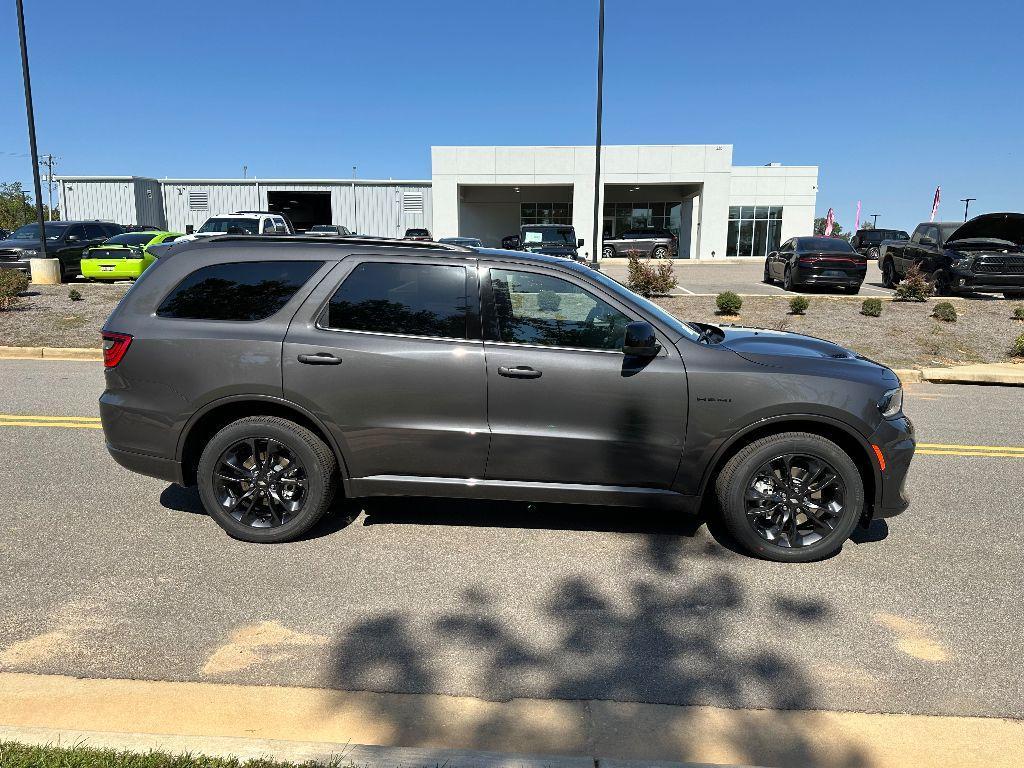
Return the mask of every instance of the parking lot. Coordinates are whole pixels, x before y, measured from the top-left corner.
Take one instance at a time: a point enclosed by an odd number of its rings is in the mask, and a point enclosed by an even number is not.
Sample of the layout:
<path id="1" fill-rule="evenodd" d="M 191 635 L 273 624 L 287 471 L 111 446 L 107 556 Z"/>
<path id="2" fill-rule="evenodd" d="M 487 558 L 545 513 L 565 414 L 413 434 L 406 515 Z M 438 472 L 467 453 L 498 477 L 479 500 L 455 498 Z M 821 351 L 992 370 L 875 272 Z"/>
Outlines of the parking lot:
<path id="1" fill-rule="evenodd" d="M 0 430 L 3 537 L 0 547 L 0 670 L 101 677 L 277 684 L 356 690 L 463 695 L 503 701 L 517 697 L 1024 717 L 1021 553 L 1024 523 L 1014 503 L 1024 492 L 1024 450 L 1018 420 L 1023 394 L 1018 388 L 911 386 L 905 406 L 925 444 L 908 477 L 912 506 L 904 515 L 860 531 L 839 555 L 822 562 L 793 567 L 738 555 L 716 525 L 605 509 L 409 500 L 342 507 L 302 542 L 261 546 L 232 541 L 206 516 L 193 492 L 123 471 L 108 457 L 95 419 L 103 372 L 93 363 L 0 360 L 0 374 L 7 389 Z"/>
<path id="2" fill-rule="evenodd" d="M 715 295 L 724 291 L 733 291 L 742 295 L 794 295 L 794 292 L 784 290 L 780 285 L 764 283 L 762 279 L 764 266 L 762 261 L 719 263 L 688 263 L 684 260 L 676 262 L 675 273 L 679 284 L 672 293 L 676 295 Z M 892 296 L 893 290 L 883 287 L 878 264 L 869 260 L 867 277 L 859 292 L 863 297 L 879 296 Z M 626 280 L 627 268 L 623 264 L 607 264 L 601 267 L 601 271 L 622 282 Z M 826 289 L 812 289 L 807 295 L 826 293 Z"/>

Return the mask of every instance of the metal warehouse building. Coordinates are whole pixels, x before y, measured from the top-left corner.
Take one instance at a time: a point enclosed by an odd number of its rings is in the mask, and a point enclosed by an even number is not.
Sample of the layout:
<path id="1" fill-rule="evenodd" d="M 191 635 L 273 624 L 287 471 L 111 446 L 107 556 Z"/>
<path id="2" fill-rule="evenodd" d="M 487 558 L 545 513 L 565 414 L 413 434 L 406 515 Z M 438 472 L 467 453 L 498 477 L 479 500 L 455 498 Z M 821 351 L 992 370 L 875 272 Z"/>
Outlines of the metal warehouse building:
<path id="1" fill-rule="evenodd" d="M 145 177 L 66 176 L 59 178 L 61 210 L 66 219 L 108 219 L 125 224 L 149 224 L 179 231 L 201 226 L 209 216 L 240 210 L 268 210 L 286 213 L 300 230 L 316 224 L 341 224 L 360 234 L 395 237 L 411 227 L 428 227 L 435 238 L 456 235 L 479 237 L 488 246 L 499 246 L 502 236 L 517 233 L 522 224 L 572 224 L 591 253 L 594 203 L 594 146 L 544 147 L 500 146 L 432 146 L 432 179 L 415 181 L 332 179 L 157 179 Z M 789 237 L 812 233 L 818 183 L 817 166 L 733 166 L 731 145 L 633 145 L 602 147 L 600 239 L 620 235 L 625 229 L 657 227 L 671 230 L 678 237 L 680 258 L 763 257 Z"/>

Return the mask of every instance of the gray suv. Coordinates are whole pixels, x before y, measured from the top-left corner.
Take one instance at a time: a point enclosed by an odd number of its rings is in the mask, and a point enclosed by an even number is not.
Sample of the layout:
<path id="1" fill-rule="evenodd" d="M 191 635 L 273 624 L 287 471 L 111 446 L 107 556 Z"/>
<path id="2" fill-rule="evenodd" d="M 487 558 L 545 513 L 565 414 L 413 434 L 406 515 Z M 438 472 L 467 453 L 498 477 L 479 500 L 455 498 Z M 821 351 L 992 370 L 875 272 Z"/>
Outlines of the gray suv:
<path id="1" fill-rule="evenodd" d="M 902 391 L 893 371 L 825 341 L 790 333 L 682 322 L 599 272 L 557 257 L 519 252 L 367 238 L 223 236 L 172 245 L 123 298 L 103 329 L 107 386 L 99 402 L 108 449 L 118 462 L 131 470 L 197 488 L 207 512 L 232 536 L 252 542 L 278 542 L 301 536 L 327 512 L 334 496 L 428 496 L 632 506 L 696 514 L 707 496 L 743 548 L 763 558 L 803 562 L 836 552 L 858 524 L 904 511 L 903 482 L 915 447 L 911 422 L 902 414 Z"/>
<path id="2" fill-rule="evenodd" d="M 666 258 L 675 258 L 678 252 L 677 239 L 673 233 L 667 230 L 648 228 L 626 230 L 617 235 L 604 238 L 602 252 L 603 258 L 612 258 L 618 256 L 628 256 L 634 253 L 643 256 L 661 259 Z"/>

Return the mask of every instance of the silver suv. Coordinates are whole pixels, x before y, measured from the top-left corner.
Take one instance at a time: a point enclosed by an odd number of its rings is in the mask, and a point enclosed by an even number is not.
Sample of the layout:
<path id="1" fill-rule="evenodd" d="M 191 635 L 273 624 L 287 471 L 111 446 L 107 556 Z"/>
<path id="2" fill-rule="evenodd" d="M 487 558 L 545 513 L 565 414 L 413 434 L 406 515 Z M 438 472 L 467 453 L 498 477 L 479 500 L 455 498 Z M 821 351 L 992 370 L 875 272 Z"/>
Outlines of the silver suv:
<path id="1" fill-rule="evenodd" d="M 368 238 L 226 236 L 172 244 L 127 293 L 104 327 L 106 387 L 99 404 L 108 450 L 126 468 L 184 485 L 197 485 L 206 511 L 233 537 L 262 543 L 300 537 L 328 511 L 333 496 L 432 496 L 632 506 L 696 513 L 706 495 L 714 498 L 729 529 L 750 552 L 781 561 L 806 561 L 837 551 L 859 523 L 899 513 L 908 505 L 901 488 L 915 447 L 911 423 L 901 414 L 902 392 L 894 372 L 828 342 L 788 333 L 682 322 L 599 272 L 565 259 L 540 254 Z"/>
<path id="2" fill-rule="evenodd" d="M 665 258 L 675 258 L 678 251 L 678 245 L 676 236 L 668 230 L 648 228 L 629 229 L 613 237 L 604 238 L 602 252 L 603 258 L 610 258 L 618 256 L 628 256 L 634 253 L 642 257 Z"/>

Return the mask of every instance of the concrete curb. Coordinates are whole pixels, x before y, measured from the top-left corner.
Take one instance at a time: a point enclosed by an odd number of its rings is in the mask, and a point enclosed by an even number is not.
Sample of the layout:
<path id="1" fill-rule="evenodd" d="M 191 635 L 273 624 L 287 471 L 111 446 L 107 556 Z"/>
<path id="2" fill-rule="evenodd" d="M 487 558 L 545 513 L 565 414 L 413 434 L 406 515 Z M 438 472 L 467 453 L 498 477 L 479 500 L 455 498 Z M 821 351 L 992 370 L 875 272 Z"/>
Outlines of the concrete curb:
<path id="1" fill-rule="evenodd" d="M 65 361 L 100 361 L 104 358 L 102 349 L 94 348 L 66 348 L 42 347 L 0 346 L 0 359 L 41 359 Z"/>
<path id="2" fill-rule="evenodd" d="M 309 762 L 358 766 L 362 768 L 432 768 L 439 766 L 456 768 L 741 768 L 722 764 L 609 760 L 593 757 L 546 756 L 484 751 L 388 747 L 342 743 L 305 742 L 255 738 L 192 736 L 72 730 L 40 727 L 18 727 L 0 726 L 0 739 L 36 746 L 77 746 L 144 753 L 160 751 L 176 755 L 186 753 L 243 760 L 271 759 L 299 764 Z"/>

